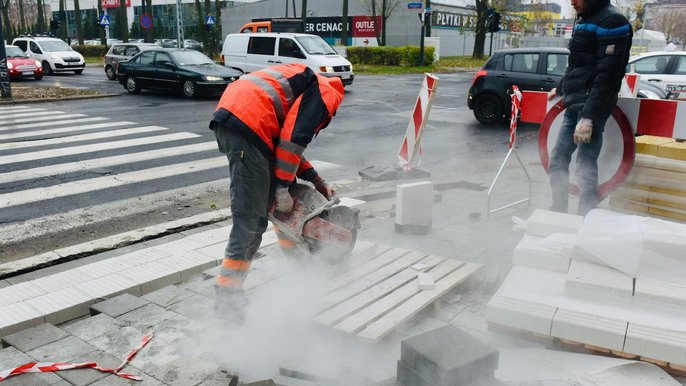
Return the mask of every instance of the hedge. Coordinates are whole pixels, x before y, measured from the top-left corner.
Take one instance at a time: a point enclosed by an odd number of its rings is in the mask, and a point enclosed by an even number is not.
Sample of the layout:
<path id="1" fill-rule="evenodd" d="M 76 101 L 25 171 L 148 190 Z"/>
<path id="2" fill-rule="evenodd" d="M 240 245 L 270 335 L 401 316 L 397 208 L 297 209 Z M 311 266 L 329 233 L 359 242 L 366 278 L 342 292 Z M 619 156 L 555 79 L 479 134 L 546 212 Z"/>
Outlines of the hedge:
<path id="1" fill-rule="evenodd" d="M 80 53 L 85 57 L 101 57 L 105 56 L 110 46 L 102 45 L 77 45 L 72 47 L 76 51 Z"/>
<path id="2" fill-rule="evenodd" d="M 353 64 L 361 64 L 382 65 L 408 67 L 419 66 L 420 62 L 420 48 L 416 46 L 402 46 L 398 47 L 383 46 L 379 47 L 347 47 L 346 51 L 348 60 Z M 424 58 L 424 65 L 431 65 L 434 61 L 434 47 L 425 47 Z"/>

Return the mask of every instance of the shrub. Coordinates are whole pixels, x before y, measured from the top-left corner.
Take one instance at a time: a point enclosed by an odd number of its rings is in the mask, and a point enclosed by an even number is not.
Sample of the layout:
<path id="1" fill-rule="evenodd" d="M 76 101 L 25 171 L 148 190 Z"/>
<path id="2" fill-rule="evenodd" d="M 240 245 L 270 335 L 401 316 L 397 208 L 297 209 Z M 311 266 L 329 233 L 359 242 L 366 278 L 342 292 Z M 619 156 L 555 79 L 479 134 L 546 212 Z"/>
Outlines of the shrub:
<path id="1" fill-rule="evenodd" d="M 77 45 L 72 48 L 76 51 L 80 53 L 85 57 L 104 57 L 107 52 L 110 46 L 102 45 Z"/>
<path id="2" fill-rule="evenodd" d="M 397 47 L 384 46 L 380 47 L 347 47 L 347 58 L 351 63 L 356 64 L 382 65 L 408 67 L 419 66 L 420 60 L 420 48 L 416 46 L 407 46 Z M 428 66 L 433 63 L 434 47 L 425 47 L 424 58 L 424 65 Z"/>

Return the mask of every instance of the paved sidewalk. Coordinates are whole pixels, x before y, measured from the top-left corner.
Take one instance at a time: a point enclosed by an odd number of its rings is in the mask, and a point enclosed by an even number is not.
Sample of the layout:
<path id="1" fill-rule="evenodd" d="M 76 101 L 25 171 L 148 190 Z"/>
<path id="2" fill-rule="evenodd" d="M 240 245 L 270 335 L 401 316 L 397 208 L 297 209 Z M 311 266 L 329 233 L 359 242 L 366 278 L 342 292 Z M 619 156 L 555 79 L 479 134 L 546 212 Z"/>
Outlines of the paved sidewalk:
<path id="1" fill-rule="evenodd" d="M 486 217 L 486 190 L 493 175 L 475 175 L 472 179 L 446 185 L 435 196 L 432 230 L 423 236 L 395 233 L 393 189 L 360 206 L 362 226 L 357 239 L 483 264 L 484 268 L 437 303 L 379 343 L 364 342 L 312 324 L 308 317 L 317 283 L 325 279 L 328 271 L 315 261 L 292 263 L 281 256 L 272 231 L 267 231 L 260 253 L 267 258 L 256 260 L 248 280 L 272 281 L 249 292 L 250 303 L 244 327 L 235 327 L 213 317 L 213 282 L 204 272 L 220 262 L 231 221 L 224 221 L 150 240 L 10 278 L 0 281 L 0 337 L 5 348 L 0 349 L 0 371 L 32 361 L 96 361 L 101 367 L 116 368 L 145 335 L 154 331 L 154 337 L 122 371 L 143 377 L 143 382 L 130 381 L 88 368 L 41 374 L 25 374 L 6 379 L 0 385 L 143 385 L 230 385 L 235 375 L 244 383 L 271 378 L 283 385 L 392 385 L 402 339 L 451 323 L 498 348 L 547 347 L 550 343 L 489 331 L 482 313 L 486 303 L 511 266 L 512 250 L 522 235 L 512 230 L 512 215 L 526 218 L 534 208 L 547 208 L 550 204 L 546 175 L 534 171 L 532 206 L 519 205 Z M 522 177 L 513 171 L 495 193 L 493 208 L 525 197 L 528 188 Z M 317 376 L 318 383 L 288 377 L 284 368 Z M 281 261 L 280 265 L 267 265 L 269 261 Z"/>

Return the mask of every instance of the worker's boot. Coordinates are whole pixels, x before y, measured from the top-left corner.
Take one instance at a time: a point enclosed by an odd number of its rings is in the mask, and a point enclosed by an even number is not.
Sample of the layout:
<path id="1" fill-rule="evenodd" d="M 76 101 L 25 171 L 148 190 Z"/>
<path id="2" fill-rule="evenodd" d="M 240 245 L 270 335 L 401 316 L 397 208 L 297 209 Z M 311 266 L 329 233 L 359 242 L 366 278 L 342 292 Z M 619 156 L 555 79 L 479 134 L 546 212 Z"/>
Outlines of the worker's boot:
<path id="1" fill-rule="evenodd" d="M 245 310 L 248 304 L 248 300 L 242 289 L 237 289 L 218 286 L 215 286 L 215 300 L 214 311 L 217 318 L 233 323 L 231 324 L 241 325 L 244 323 L 245 315 Z"/>

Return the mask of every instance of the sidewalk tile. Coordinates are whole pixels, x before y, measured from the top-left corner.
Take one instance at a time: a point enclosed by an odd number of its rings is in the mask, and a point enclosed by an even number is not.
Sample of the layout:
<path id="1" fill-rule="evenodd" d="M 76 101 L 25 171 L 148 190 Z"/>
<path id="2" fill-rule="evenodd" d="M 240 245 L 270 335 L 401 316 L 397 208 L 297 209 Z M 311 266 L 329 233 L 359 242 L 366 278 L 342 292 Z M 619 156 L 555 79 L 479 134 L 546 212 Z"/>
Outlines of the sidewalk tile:
<path id="1" fill-rule="evenodd" d="M 96 315 L 100 313 L 103 313 L 114 318 L 141 307 L 149 303 L 147 300 L 128 294 L 122 294 L 110 299 L 95 304 L 90 307 L 91 311 L 91 315 Z"/>
<path id="2" fill-rule="evenodd" d="M 34 282 L 30 281 L 10 286 L 0 289 L 0 306 L 8 305 L 45 294 L 46 292 L 39 287 L 34 284 Z"/>
<path id="3" fill-rule="evenodd" d="M 78 289 L 95 299 L 110 298 L 126 293 L 136 296 L 141 296 L 141 291 L 140 284 L 120 273 L 115 273 L 110 275 L 109 275 L 77 285 L 74 288 Z"/>
<path id="4" fill-rule="evenodd" d="M 66 331 L 51 324 L 41 324 L 41 325 L 24 330 L 2 338 L 3 343 L 14 347 L 21 351 L 26 352 L 36 348 L 53 342 L 68 337 L 69 335 Z"/>
<path id="5" fill-rule="evenodd" d="M 46 322 L 56 324 L 64 322 L 85 315 L 89 314 L 89 306 L 94 303 L 94 299 L 74 287 L 70 287 L 27 300 L 24 302 L 44 315 Z"/>
<path id="6" fill-rule="evenodd" d="M 130 362 L 132 366 L 142 369 L 148 374 L 152 374 L 158 369 L 166 365 L 187 355 L 184 351 L 184 346 L 194 343 L 189 341 L 181 343 L 167 341 L 166 339 L 155 336 Z"/>
<path id="7" fill-rule="evenodd" d="M 205 296 L 199 295 L 195 295 L 177 303 L 169 308 L 171 310 L 195 320 L 199 320 L 201 321 L 206 319 L 208 314 L 212 314 L 214 307 L 214 300 Z"/>
<path id="8" fill-rule="evenodd" d="M 175 360 L 159 368 L 150 374 L 154 377 L 162 382 L 171 386 L 179 386 L 196 385 L 213 376 L 219 371 L 219 366 L 204 359 L 189 357 L 183 357 Z"/>
<path id="9" fill-rule="evenodd" d="M 144 333 L 131 327 L 126 326 L 118 329 L 111 330 L 106 333 L 91 340 L 90 343 L 99 349 L 110 354 L 111 354 L 117 358 L 124 358 L 133 348 L 138 346 L 145 335 Z"/>
<path id="10" fill-rule="evenodd" d="M 158 305 L 153 303 L 149 303 L 141 307 L 123 314 L 117 317 L 116 320 L 145 333 L 146 333 L 163 321 L 179 315 L 174 312 L 166 310 Z"/>
<path id="11" fill-rule="evenodd" d="M 81 339 L 88 342 L 110 331 L 119 329 L 124 326 L 123 322 L 118 321 L 110 316 L 103 313 L 98 314 L 98 315 L 87 317 L 78 321 L 70 322 L 60 325 L 60 328 Z"/>
<path id="12" fill-rule="evenodd" d="M 124 372 L 136 375 L 142 378 L 142 381 L 132 381 L 119 377 L 115 375 L 110 375 L 94 383 L 89 386 L 162 386 L 163 384 L 157 380 L 151 377 L 140 370 L 129 365 L 128 365 L 123 369 L 123 373 Z"/>
<path id="13" fill-rule="evenodd" d="M 2 381 L 2 386 L 61 386 L 69 385 L 54 373 L 31 373 L 14 376 Z M 34 361 L 34 359 L 25 354 L 13 347 L 11 347 L 0 350 L 0 369 L 4 370 L 16 367 Z"/>
<path id="14" fill-rule="evenodd" d="M 48 344 L 26 352 L 30 356 L 41 362 L 68 362 L 85 355 L 97 351 L 97 347 L 93 346 L 74 336 L 69 336 L 65 338 Z"/>
<path id="15" fill-rule="evenodd" d="M 2 309 L 2 313 L 0 313 L 0 337 L 24 330 L 25 329 L 45 323 L 45 319 L 42 314 L 25 303 L 21 302 L 8 305 L 0 306 Z"/>
<path id="16" fill-rule="evenodd" d="M 167 286 L 142 296 L 142 298 L 163 307 L 167 307 L 187 298 L 195 294 L 183 288 L 179 288 L 178 286 L 174 285 L 169 285 Z"/>
<path id="17" fill-rule="evenodd" d="M 56 374 L 67 381 L 72 385 L 77 386 L 86 386 L 91 384 L 110 375 L 109 373 L 105 373 L 94 369 L 75 369 L 73 370 L 57 372 Z M 111 355 L 101 351 L 95 351 L 78 357 L 73 360 L 73 362 L 96 362 L 99 367 L 114 369 L 123 361 Z"/>

